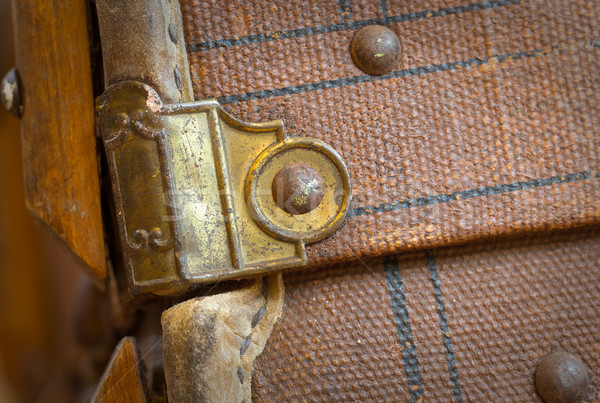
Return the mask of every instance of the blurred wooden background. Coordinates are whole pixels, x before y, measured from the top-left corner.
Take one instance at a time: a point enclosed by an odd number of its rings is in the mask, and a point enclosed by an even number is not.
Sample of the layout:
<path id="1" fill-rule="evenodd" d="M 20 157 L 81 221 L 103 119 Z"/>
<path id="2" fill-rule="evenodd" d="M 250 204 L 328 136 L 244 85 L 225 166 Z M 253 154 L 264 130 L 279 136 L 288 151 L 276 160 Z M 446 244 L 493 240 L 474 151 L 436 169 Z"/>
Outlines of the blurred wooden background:
<path id="1" fill-rule="evenodd" d="M 42 226 L 36 223 L 25 207 L 19 121 L 0 107 L 0 402 L 61 402 L 86 400 L 93 392 L 93 386 L 82 389 L 83 385 L 93 385 L 100 375 L 97 369 L 111 352 L 93 350 L 98 338 L 106 337 L 101 329 L 94 328 L 101 304 L 99 295 L 57 242 Z M 4 75 L 14 64 L 14 49 L 10 0 L 0 0 L 0 76 Z"/>

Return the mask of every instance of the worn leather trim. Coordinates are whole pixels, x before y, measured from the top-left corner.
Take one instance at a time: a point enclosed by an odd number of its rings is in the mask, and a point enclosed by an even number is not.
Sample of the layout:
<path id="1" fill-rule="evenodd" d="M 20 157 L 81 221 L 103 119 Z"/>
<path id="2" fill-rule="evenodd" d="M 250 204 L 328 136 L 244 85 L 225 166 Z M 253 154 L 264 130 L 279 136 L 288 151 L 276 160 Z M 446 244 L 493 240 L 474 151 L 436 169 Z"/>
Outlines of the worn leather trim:
<path id="1" fill-rule="evenodd" d="M 192 299 L 177 305 L 164 312 L 162 316 L 163 336 L 163 354 L 169 401 L 176 402 L 224 401 L 231 402 L 251 401 L 251 384 L 253 364 L 256 357 L 261 353 L 275 323 L 281 314 L 284 292 L 282 277 L 278 273 L 262 280 L 255 280 L 251 285 L 242 287 L 233 291 L 206 297 Z"/>

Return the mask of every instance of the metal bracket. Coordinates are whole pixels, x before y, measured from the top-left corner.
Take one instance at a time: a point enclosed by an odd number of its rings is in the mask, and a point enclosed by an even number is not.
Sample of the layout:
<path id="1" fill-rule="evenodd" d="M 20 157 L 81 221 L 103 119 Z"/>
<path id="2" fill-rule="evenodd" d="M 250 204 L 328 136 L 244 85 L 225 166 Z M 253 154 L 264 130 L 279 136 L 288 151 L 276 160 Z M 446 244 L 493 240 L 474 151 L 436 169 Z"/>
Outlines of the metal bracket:
<path id="1" fill-rule="evenodd" d="M 305 137 L 286 137 L 281 121 L 262 123 L 245 123 L 232 118 L 214 100 L 164 105 L 155 90 L 140 82 L 128 81 L 112 85 L 100 98 L 97 105 L 99 124 L 109 165 L 116 215 L 130 290 L 133 295 L 143 292 L 176 292 L 191 284 L 258 275 L 308 263 L 304 244 L 324 239 L 340 226 L 348 210 L 351 194 L 348 172 L 338 153 L 323 142 Z M 300 214 L 292 214 L 284 210 L 275 199 L 272 186 L 275 177 L 283 168 L 299 162 L 312 167 L 322 179 L 324 195 L 313 210 Z"/>

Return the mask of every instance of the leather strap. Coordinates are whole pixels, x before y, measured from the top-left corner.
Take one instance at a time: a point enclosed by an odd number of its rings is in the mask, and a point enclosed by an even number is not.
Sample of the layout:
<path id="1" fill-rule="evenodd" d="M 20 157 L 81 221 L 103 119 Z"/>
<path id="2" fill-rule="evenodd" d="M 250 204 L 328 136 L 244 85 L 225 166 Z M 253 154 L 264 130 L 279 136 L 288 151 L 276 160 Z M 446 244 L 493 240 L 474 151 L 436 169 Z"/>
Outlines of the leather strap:
<path id="1" fill-rule="evenodd" d="M 235 402 L 251 402 L 251 385 L 253 362 L 262 351 L 274 325 L 281 314 L 283 302 L 284 290 L 282 276 L 278 274 L 261 280 L 255 280 L 251 285 L 243 286 L 236 290 L 212 296 L 188 300 L 165 311 L 162 316 L 164 365 L 169 401 L 176 402 L 220 401 Z"/>

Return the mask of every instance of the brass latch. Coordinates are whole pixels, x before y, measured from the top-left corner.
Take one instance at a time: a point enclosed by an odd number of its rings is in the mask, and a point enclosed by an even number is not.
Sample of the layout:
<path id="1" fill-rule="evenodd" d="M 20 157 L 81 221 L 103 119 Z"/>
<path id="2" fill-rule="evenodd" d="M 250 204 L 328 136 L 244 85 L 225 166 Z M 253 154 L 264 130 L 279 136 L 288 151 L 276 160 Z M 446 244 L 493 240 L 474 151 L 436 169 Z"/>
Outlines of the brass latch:
<path id="1" fill-rule="evenodd" d="M 152 292 L 170 292 L 191 284 L 244 277 L 306 264 L 305 244 L 324 239 L 340 226 L 348 210 L 351 194 L 348 172 L 338 153 L 321 141 L 305 137 L 286 137 L 281 121 L 255 124 L 238 121 L 227 114 L 215 100 L 165 105 L 152 88 L 139 82 L 128 81 L 111 86 L 98 100 L 99 122 L 110 171 L 115 211 L 131 293 Z"/>

